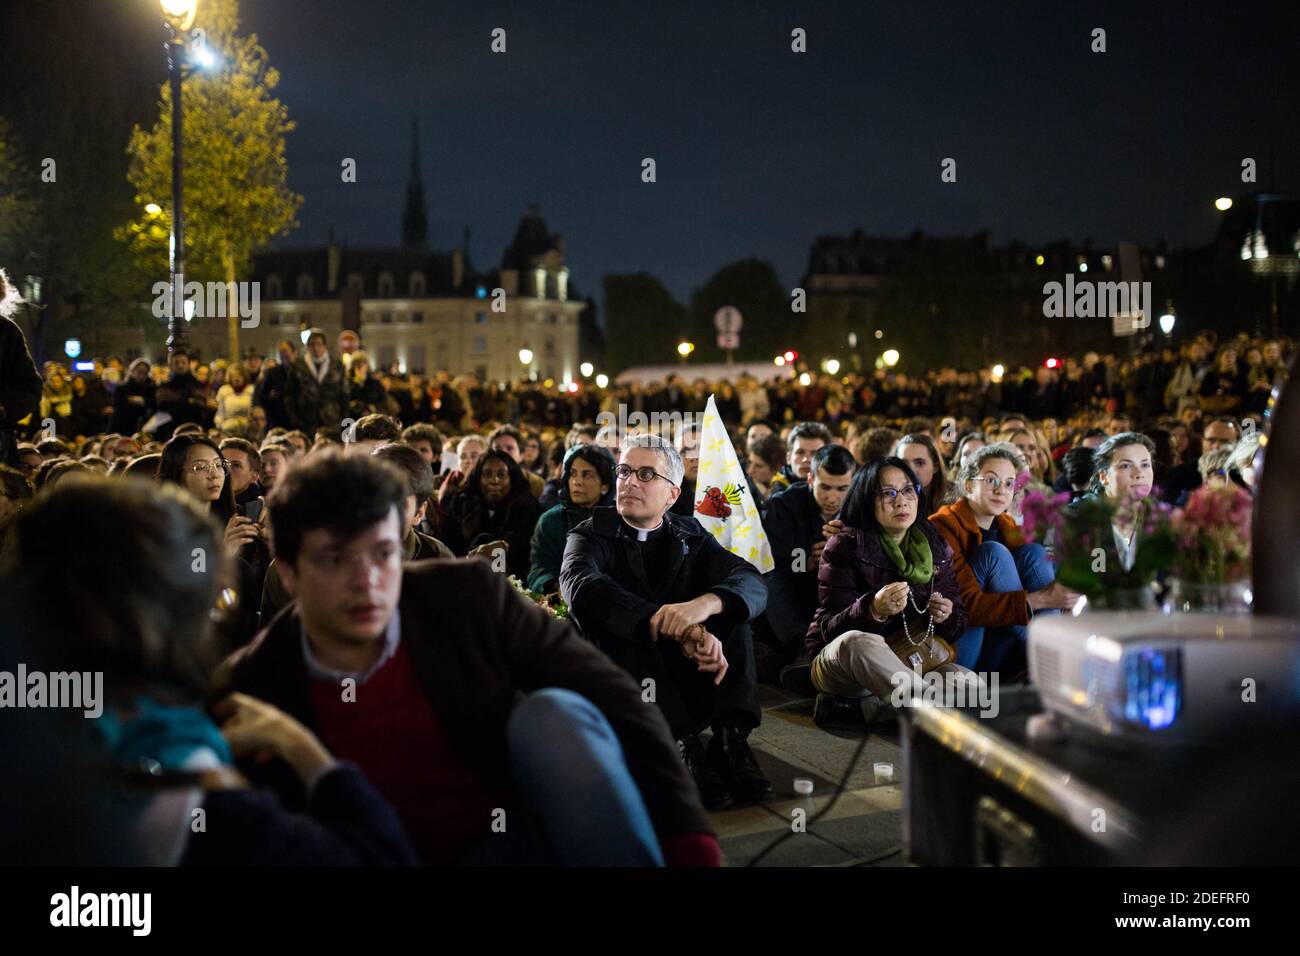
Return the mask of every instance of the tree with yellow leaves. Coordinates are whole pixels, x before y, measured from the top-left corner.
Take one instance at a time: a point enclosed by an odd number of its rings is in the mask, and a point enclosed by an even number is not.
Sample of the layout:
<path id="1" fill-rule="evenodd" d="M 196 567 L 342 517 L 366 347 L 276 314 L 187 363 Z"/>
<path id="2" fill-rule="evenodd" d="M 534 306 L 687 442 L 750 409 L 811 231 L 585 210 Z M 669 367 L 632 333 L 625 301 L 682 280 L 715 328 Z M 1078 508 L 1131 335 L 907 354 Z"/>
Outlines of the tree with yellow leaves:
<path id="1" fill-rule="evenodd" d="M 237 0 L 202 0 L 189 46 L 201 43 L 215 56 L 216 69 L 189 71 L 184 79 L 182 110 L 184 205 L 186 244 L 186 280 L 236 282 L 248 274 L 254 253 L 298 225 L 295 216 L 303 198 L 288 189 L 284 139 L 297 125 L 289 119 L 287 107 L 273 95 L 280 79 L 256 35 L 239 36 Z M 139 216 L 122 233 L 150 275 L 167 277 L 171 211 L 165 205 L 172 192 L 171 96 L 168 84 L 162 84 L 158 120 L 149 131 L 136 126 L 130 138 L 128 179 L 135 190 Z M 228 306 L 229 358 L 238 359 L 239 310 Z M 164 207 L 161 212 L 148 213 L 150 203 Z"/>

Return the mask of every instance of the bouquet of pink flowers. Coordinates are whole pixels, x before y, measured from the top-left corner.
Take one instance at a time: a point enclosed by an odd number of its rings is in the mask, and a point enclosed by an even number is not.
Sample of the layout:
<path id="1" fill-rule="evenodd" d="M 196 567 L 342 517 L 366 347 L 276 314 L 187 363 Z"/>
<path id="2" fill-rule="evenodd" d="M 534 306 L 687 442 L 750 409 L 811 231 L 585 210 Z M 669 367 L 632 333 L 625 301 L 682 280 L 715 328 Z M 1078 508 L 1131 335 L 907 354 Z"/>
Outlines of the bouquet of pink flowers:
<path id="1" fill-rule="evenodd" d="M 1085 496 L 1072 504 L 1070 492 L 1056 493 L 1032 489 L 1027 492 L 1021 505 L 1023 520 L 1022 530 L 1027 540 L 1037 540 L 1045 544 L 1057 569 L 1057 579 L 1068 588 L 1088 596 L 1091 601 L 1105 603 L 1107 598 L 1117 593 L 1149 587 L 1159 574 L 1174 563 L 1175 542 L 1169 505 L 1149 499 L 1134 503 L 1117 503 L 1100 496 Z M 1133 566 L 1128 570 L 1104 559 L 1114 548 L 1112 526 L 1117 521 L 1126 527 L 1135 520 L 1142 522 Z"/>
<path id="2" fill-rule="evenodd" d="M 1204 584 L 1225 584 L 1248 577 L 1250 573 L 1252 498 L 1245 490 L 1230 483 L 1202 487 L 1192 492 L 1185 507 L 1173 511 L 1172 524 L 1178 547 L 1176 570 L 1182 580 Z"/>

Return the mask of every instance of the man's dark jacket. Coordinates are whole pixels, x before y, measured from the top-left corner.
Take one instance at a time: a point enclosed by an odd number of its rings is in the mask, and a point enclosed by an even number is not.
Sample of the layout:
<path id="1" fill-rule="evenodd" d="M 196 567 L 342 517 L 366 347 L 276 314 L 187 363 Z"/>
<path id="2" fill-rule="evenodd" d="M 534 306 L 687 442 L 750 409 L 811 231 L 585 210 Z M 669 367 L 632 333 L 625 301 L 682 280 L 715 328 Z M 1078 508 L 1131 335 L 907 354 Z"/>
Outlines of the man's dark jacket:
<path id="1" fill-rule="evenodd" d="M 524 694 L 544 688 L 565 688 L 581 695 L 597 706 L 612 725 L 660 840 L 683 833 L 713 833 L 697 792 L 658 708 L 643 703 L 640 690 L 625 673 L 564 623 L 521 596 L 486 561 L 432 560 L 405 564 L 399 606 L 402 638 L 426 695 L 466 765 L 494 787 L 512 790 L 506 728 L 511 711 Z M 301 641 L 301 623 L 295 604 L 289 604 L 249 646 L 233 654 L 222 668 L 226 689 L 246 693 L 275 705 L 318 733 Z M 273 782 L 287 801 L 301 803 L 301 788 L 281 764 Z M 257 766 L 247 771 L 257 777 Z"/>
<path id="2" fill-rule="evenodd" d="M 765 616 L 772 635 L 781 646 L 797 650 L 801 647 L 804 636 L 816 611 L 818 602 L 817 561 L 813 559 L 813 546 L 822 539 L 822 530 L 825 520 L 808 483 L 799 482 L 769 498 L 763 525 L 771 546 L 775 568 L 765 576 L 769 594 Z"/>
<path id="3" fill-rule="evenodd" d="M 736 711 L 748 715 L 748 724 L 756 727 L 760 719 L 749 622 L 763 611 L 767 600 L 767 587 L 755 567 L 722 547 L 695 519 L 668 513 L 662 518 L 669 535 L 668 562 L 661 589 L 655 590 L 644 566 L 636 536 L 614 507 L 597 507 L 592 518 L 576 526 L 568 536 L 560 574 L 561 593 L 582 633 L 638 677 L 652 672 L 660 649 L 651 639 L 648 622 L 663 604 L 686 602 L 709 592 L 719 595 L 725 610 L 705 624 L 722 643 L 729 667 L 716 702 L 717 711 Z M 670 722 L 684 720 L 682 713 L 669 713 Z M 658 703 L 669 706 L 661 690 Z"/>
<path id="4" fill-rule="evenodd" d="M 155 435 L 158 441 L 168 441 L 177 427 L 185 423 L 203 424 L 208 413 L 205 388 L 192 372 L 179 375 L 173 374 L 154 391 L 158 410 L 171 416 L 171 420 L 159 427 Z"/>
<path id="5" fill-rule="evenodd" d="M 17 455 L 14 429 L 17 422 L 38 410 L 42 393 L 43 382 L 40 373 L 36 368 L 21 328 L 9 318 L 0 316 L 0 463 L 17 465 Z"/>
<path id="6" fill-rule="evenodd" d="M 310 351 L 304 351 L 289 368 L 285 389 L 285 407 L 293 427 L 303 431 L 311 438 L 318 428 L 338 429 L 345 414 L 349 397 L 349 385 L 340 359 L 334 355 L 329 355 L 329 363 L 323 379 L 318 381 L 312 368 Z"/>

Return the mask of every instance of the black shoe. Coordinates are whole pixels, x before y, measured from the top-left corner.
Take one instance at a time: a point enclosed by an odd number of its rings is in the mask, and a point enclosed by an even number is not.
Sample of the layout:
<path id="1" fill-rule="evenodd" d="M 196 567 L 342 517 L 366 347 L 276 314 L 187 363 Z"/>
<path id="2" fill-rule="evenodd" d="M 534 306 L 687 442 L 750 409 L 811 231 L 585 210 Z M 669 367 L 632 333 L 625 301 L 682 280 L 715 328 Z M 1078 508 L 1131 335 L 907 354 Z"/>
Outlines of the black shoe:
<path id="1" fill-rule="evenodd" d="M 710 811 L 725 809 L 734 805 L 734 801 L 724 781 L 715 768 L 698 736 L 692 734 L 677 741 L 680 753 L 699 790 L 702 802 L 705 808 Z"/>
<path id="2" fill-rule="evenodd" d="M 860 699 L 817 693 L 813 715 L 814 723 L 823 729 L 844 728 L 862 728 L 867 726 L 866 716 Z"/>
<path id="3" fill-rule="evenodd" d="M 788 692 L 806 698 L 817 697 L 817 691 L 811 680 L 811 672 L 810 665 L 805 659 L 787 666 L 780 671 L 780 686 Z"/>
<path id="4" fill-rule="evenodd" d="M 708 747 L 708 754 L 714 766 L 722 775 L 735 799 L 743 803 L 757 803 L 772 797 L 774 790 L 773 785 L 763 774 L 746 739 L 749 732 L 730 727 L 716 728 Z"/>
<path id="5" fill-rule="evenodd" d="M 779 651 L 771 645 L 757 639 L 753 644 L 756 680 L 760 683 L 776 684 L 784 661 Z"/>

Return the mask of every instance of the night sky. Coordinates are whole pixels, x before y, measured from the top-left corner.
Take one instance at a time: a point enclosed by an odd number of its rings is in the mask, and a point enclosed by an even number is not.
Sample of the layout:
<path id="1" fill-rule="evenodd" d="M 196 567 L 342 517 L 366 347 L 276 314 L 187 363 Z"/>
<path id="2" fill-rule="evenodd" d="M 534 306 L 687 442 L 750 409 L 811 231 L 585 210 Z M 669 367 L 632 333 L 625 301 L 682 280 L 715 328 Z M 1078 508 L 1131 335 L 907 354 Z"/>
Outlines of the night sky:
<path id="1" fill-rule="evenodd" d="M 1242 156 L 1258 160 L 1260 185 L 1295 188 L 1300 181 L 1300 84 L 1296 79 L 1297 4 L 1229 3 L 716 3 L 431 3 L 426 0 L 242 0 L 242 32 L 256 32 L 282 74 L 280 93 L 300 127 L 289 140 L 290 185 L 306 197 L 291 246 L 324 244 L 331 224 L 354 245 L 397 245 L 409 158 L 409 121 L 419 117 L 431 245 L 450 249 L 470 225 L 475 267 L 495 268 L 527 203 L 538 202 L 551 230 L 566 233 L 572 278 L 582 293 L 599 295 L 602 273 L 649 271 L 683 301 L 721 265 L 750 255 L 770 260 L 788 288 L 799 280 L 814 236 L 863 230 L 878 235 L 991 231 L 994 239 L 1204 242 L 1217 226 L 1214 197 L 1252 190 L 1239 181 Z M 359 183 L 340 183 L 340 161 L 357 158 Z M 808 31 L 808 53 L 789 51 L 794 26 Z M 508 53 L 490 53 L 490 32 L 507 29 Z M 957 159 L 957 183 L 940 183 L 942 158 Z M 658 183 L 640 182 L 641 159 L 656 159 Z M 1106 28 L 1107 53 L 1090 52 L 1092 28 Z"/>

